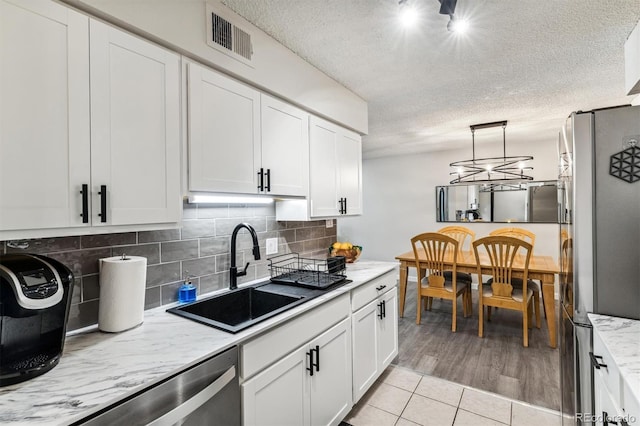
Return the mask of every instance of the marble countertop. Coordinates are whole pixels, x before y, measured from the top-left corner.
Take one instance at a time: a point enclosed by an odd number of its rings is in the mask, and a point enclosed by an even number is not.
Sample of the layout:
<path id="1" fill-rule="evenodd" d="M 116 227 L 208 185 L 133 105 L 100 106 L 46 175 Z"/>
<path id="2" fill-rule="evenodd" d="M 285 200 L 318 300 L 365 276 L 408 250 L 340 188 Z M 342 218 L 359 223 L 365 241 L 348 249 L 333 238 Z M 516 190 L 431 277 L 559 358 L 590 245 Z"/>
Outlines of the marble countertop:
<path id="1" fill-rule="evenodd" d="M 627 383 L 634 394 L 635 400 L 640 401 L 640 320 L 635 320 L 596 314 L 587 314 L 595 330 L 597 330 L 619 369 L 623 380 Z"/>
<path id="2" fill-rule="evenodd" d="M 66 337 L 63 355 L 58 365 L 49 372 L 25 382 L 0 388 L 0 424 L 20 425 L 69 424 L 121 399 L 224 350 L 248 340 L 262 332 L 345 293 L 397 267 L 396 262 L 360 261 L 347 265 L 347 276 L 352 282 L 236 334 L 232 334 L 165 312 L 173 304 L 146 311 L 143 324 L 133 329 L 120 333 L 103 333 L 96 330 Z"/>

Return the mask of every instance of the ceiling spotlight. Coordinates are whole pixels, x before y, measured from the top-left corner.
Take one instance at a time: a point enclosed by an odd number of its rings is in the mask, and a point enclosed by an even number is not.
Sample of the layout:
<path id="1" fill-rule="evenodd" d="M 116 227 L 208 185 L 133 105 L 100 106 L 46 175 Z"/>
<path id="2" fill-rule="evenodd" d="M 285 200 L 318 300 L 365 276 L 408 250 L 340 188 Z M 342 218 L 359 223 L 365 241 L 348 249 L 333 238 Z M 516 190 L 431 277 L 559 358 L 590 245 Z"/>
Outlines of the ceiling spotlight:
<path id="1" fill-rule="evenodd" d="M 413 26 L 417 22 L 419 15 L 417 9 L 410 4 L 409 4 L 408 0 L 399 0 L 400 12 L 400 20 L 404 27 L 408 28 Z"/>
<path id="2" fill-rule="evenodd" d="M 465 33 L 469 27 L 469 22 L 465 19 L 456 18 L 454 15 L 451 15 L 448 23 L 447 24 L 447 30 L 461 34 Z"/>

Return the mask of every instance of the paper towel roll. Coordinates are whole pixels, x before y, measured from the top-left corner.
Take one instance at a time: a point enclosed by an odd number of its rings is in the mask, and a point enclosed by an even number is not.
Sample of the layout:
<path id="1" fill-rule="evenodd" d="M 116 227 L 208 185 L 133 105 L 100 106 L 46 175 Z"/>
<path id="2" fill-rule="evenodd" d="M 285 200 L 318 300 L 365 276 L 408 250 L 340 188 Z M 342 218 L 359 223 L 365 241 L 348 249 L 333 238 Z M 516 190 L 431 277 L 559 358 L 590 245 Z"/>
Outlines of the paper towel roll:
<path id="1" fill-rule="evenodd" d="M 98 319 L 99 329 L 106 332 L 118 332 L 127 330 L 142 323 L 144 314 L 144 302 L 146 282 L 146 268 L 147 260 L 144 256 L 122 256 L 100 259 L 100 293 Z"/>

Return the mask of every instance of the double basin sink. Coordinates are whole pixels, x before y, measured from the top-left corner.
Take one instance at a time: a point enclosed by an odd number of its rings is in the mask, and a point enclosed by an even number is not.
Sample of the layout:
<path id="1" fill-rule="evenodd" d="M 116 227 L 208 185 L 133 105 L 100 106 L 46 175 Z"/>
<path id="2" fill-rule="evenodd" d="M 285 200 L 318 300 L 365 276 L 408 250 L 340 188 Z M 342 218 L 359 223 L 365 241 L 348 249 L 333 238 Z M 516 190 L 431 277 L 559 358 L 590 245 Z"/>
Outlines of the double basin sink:
<path id="1" fill-rule="evenodd" d="M 295 287 L 273 283 L 266 281 L 250 286 L 234 290 L 204 299 L 185 305 L 177 306 L 166 311 L 231 333 L 236 333 L 258 323 L 304 303 L 329 291 L 323 290 Z"/>

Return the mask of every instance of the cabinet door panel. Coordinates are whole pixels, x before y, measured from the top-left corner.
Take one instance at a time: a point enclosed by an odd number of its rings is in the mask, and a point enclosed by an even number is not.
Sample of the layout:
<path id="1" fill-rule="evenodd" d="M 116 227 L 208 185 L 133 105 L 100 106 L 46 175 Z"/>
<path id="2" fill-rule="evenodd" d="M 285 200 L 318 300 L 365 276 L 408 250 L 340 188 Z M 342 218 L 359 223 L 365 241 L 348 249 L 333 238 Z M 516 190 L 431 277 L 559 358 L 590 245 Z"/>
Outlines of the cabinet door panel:
<path id="1" fill-rule="evenodd" d="M 179 56 L 157 46 L 96 21 L 91 20 L 91 66 L 92 180 L 94 199 L 94 225 L 103 224 L 98 216 L 99 210 L 98 192 L 101 185 L 107 185 L 107 224 L 113 225 L 147 223 L 175 222 L 179 220 L 180 183 L 179 172 Z"/>
<path id="2" fill-rule="evenodd" d="M 311 413 L 311 425 L 337 425 L 348 413 L 352 406 L 351 367 L 351 333 L 350 320 L 346 319 L 326 332 L 311 343 L 311 348 L 319 347 L 319 370 L 310 377 Z"/>
<path id="3" fill-rule="evenodd" d="M 338 181 L 336 166 L 338 160 L 336 150 L 337 131 L 334 125 L 311 116 L 310 127 L 310 183 L 311 217 L 334 216 L 338 215 L 338 199 L 337 195 Z"/>
<path id="4" fill-rule="evenodd" d="M 398 353 L 398 333 L 397 294 L 397 289 L 395 286 L 391 291 L 387 292 L 382 298 L 385 303 L 385 313 L 384 318 L 377 320 L 378 350 L 379 350 L 378 359 L 380 363 L 379 368 L 381 372 L 388 366 Z"/>
<path id="5" fill-rule="evenodd" d="M 377 338 L 378 306 L 379 301 L 376 299 L 358 311 L 355 312 L 352 317 L 353 337 L 353 400 L 355 404 L 360 399 L 373 383 L 379 375 L 378 346 Z"/>
<path id="6" fill-rule="evenodd" d="M 619 422 L 619 418 L 625 416 L 622 410 L 619 406 L 619 400 L 611 394 L 606 384 L 606 380 L 601 373 L 601 370 L 594 370 L 594 393 L 595 413 L 593 413 L 597 419 L 596 424 L 606 425 L 611 423 L 604 422 L 609 418 L 611 422 Z"/>
<path id="7" fill-rule="evenodd" d="M 270 194 L 302 196 L 306 195 L 308 191 L 309 161 L 309 145 L 308 114 L 299 109 L 264 94 L 261 96 L 262 150 L 262 168 L 270 170 Z"/>
<path id="8" fill-rule="evenodd" d="M 350 215 L 362 214 L 362 172 L 361 167 L 362 163 L 361 156 L 361 139 L 359 135 L 343 130 L 340 134 L 337 143 L 337 156 L 340 182 L 339 183 L 338 198 L 347 198 L 347 214 Z"/>
<path id="9" fill-rule="evenodd" d="M 306 346 L 283 359 L 255 377 L 247 381 L 242 385 L 243 405 L 243 425 L 248 426 L 284 426 L 289 425 L 294 426 L 309 425 L 309 394 L 307 376 Z"/>
<path id="10" fill-rule="evenodd" d="M 209 191 L 251 193 L 257 193 L 257 173 L 261 154 L 260 149 L 260 94 L 256 90 L 190 62 L 189 67 L 189 190 L 194 191 Z"/>
<path id="11" fill-rule="evenodd" d="M 81 184 L 89 184 L 89 59 L 88 18 L 53 2 L 32 2 L 0 0 L 0 123 L 0 230 L 8 230 L 81 226 L 82 198 L 80 194 Z"/>

